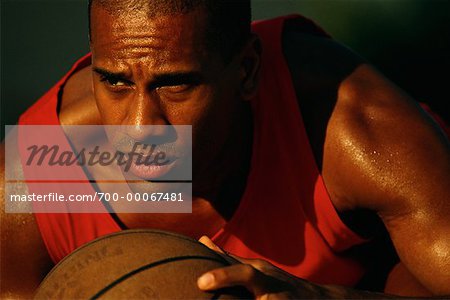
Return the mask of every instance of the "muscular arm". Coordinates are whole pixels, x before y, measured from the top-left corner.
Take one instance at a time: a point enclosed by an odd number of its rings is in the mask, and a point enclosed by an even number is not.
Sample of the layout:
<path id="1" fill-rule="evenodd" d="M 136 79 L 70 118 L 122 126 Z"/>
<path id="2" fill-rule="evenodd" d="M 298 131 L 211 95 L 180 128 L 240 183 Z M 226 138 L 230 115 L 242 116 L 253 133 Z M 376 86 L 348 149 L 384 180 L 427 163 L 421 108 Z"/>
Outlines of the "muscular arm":
<path id="1" fill-rule="evenodd" d="M 388 230 L 403 264 L 395 269 L 390 279 L 401 276 L 413 280 L 417 279 L 433 292 L 440 293 L 444 282 L 449 282 L 449 240 L 450 236 L 449 149 L 448 141 L 430 118 L 420 109 L 419 105 L 354 53 L 333 40 L 301 33 L 289 26 L 285 29 L 284 48 L 299 101 L 300 107 L 317 162 L 321 170 L 333 203 L 339 212 L 351 212 L 361 209 L 377 212 Z M 389 291 L 397 292 L 392 283 L 388 283 Z M 363 228 L 357 228 L 359 232 L 369 232 Z"/>
<path id="2" fill-rule="evenodd" d="M 251 260 L 235 257 L 243 263 L 212 271 L 197 283 L 202 289 L 211 290 L 234 285 L 243 285 L 259 299 L 268 297 L 295 298 L 334 298 L 338 299 L 361 298 L 391 298 L 400 295 L 412 296 L 449 295 L 450 253 L 450 217 L 449 181 L 450 173 L 449 142 L 442 132 L 415 101 L 411 99 L 350 50 L 329 39 L 297 32 L 290 32 L 285 28 L 283 47 L 294 84 L 308 135 L 318 165 L 321 171 L 332 201 L 338 211 L 352 216 L 361 209 L 377 214 L 387 229 L 402 262 L 391 271 L 386 288 L 387 294 L 374 293 L 340 286 L 321 286 L 295 277 L 262 260 Z M 357 232 L 372 233 L 378 226 Z M 212 242 L 206 242 L 212 249 L 221 252 Z M 367 226 L 353 221 L 353 226 Z"/>
<path id="3" fill-rule="evenodd" d="M 35 290 L 53 265 L 43 242 L 33 214 L 17 214 L 5 213 L 4 206 L 5 197 L 4 184 L 4 173 L 5 167 L 4 146 L 2 143 L 0 153 L 0 178 L 1 182 L 0 191 L 1 245 L 1 280 L 0 299 L 31 299 Z M 64 88 L 59 115 L 61 123 L 67 125 L 99 124 L 99 114 L 92 95 L 90 67 L 86 67 L 70 77 Z M 16 178 L 22 178 L 20 158 L 16 157 L 8 157 L 9 161 L 13 161 Z M 16 185 L 18 194 L 27 194 L 26 184 Z"/>
<path id="4" fill-rule="evenodd" d="M 359 208 L 366 208 L 377 212 L 383 221 L 390 235 L 404 268 L 427 289 L 436 295 L 450 294 L 450 182 L 450 152 L 448 140 L 437 126 L 420 108 L 416 103 L 371 67 L 362 63 L 339 87 L 338 99 L 327 128 L 324 150 L 323 173 L 326 184 L 336 207 L 341 210 L 351 210 Z"/>
<path id="5" fill-rule="evenodd" d="M 5 213 L 4 199 L 5 195 L 4 186 L 4 146 L 2 143 L 0 149 L 0 178 L 1 182 L 0 191 L 0 215 L 1 245 L 0 260 L 1 264 L 0 275 L 1 288 L 0 289 L 0 299 L 28 299 L 32 298 L 34 291 L 52 266 L 52 262 L 42 241 L 33 215 L 24 213 L 18 214 Z M 23 186 L 17 188 L 17 193 L 27 193 L 26 188 Z"/>

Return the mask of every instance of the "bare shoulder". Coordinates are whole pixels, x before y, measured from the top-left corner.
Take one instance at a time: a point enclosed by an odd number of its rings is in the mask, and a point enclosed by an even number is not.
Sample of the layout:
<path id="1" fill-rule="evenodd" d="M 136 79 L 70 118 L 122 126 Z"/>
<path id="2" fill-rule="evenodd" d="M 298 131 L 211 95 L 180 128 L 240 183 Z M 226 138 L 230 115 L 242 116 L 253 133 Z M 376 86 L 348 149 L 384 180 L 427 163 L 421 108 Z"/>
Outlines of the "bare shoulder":
<path id="1" fill-rule="evenodd" d="M 390 213 L 414 209 L 426 204 L 433 199 L 448 196 L 448 180 L 450 161 L 448 140 L 430 117 L 421 109 L 419 104 L 368 64 L 361 64 L 339 85 L 336 104 L 327 125 L 327 138 L 324 145 L 324 176 L 334 194 L 333 199 L 354 207 L 365 207 L 380 212 Z"/>
<path id="2" fill-rule="evenodd" d="M 420 107 L 416 102 L 369 65 L 360 65 L 340 86 L 336 105 L 328 124 L 324 150 L 323 175 L 334 204 L 342 210 L 353 210 L 359 208 L 364 208 L 377 212 L 387 229 L 402 263 L 418 283 L 436 295 L 449 295 L 450 268 L 450 217 L 450 149 L 449 140 L 436 124 Z"/>
<path id="3" fill-rule="evenodd" d="M 60 105 L 59 116 L 61 124 L 66 125 L 92 125 L 99 124 L 100 120 L 100 116 L 95 101 L 92 85 L 92 79 L 91 66 L 87 66 L 73 74 L 67 81 L 62 90 L 62 93 L 60 101 Z"/>
<path id="4" fill-rule="evenodd" d="M 5 153 L 4 144 L 2 143 L 0 149 L 0 179 L 2 183 L 0 187 L 1 252 L 1 281 L 0 298 L 24 298 L 29 299 L 40 282 L 51 268 L 52 263 L 41 237 L 33 214 L 29 213 L 6 213 L 5 210 L 5 160 Z M 18 168 L 13 168 L 12 172 L 21 172 L 20 162 L 17 157 L 8 157 L 9 162 Z M 26 194 L 27 190 L 25 184 L 21 185 L 15 185 L 13 192 L 19 194 Z"/>
<path id="5" fill-rule="evenodd" d="M 321 171 L 333 202 L 339 211 L 345 211 L 360 207 L 372 209 L 381 209 L 386 205 L 393 208 L 394 202 L 379 191 L 391 191 L 391 196 L 398 200 L 407 198 L 409 202 L 421 202 L 417 199 L 426 197 L 416 190 L 443 192 L 442 184 L 435 186 L 430 182 L 431 178 L 440 178 L 439 183 L 448 180 L 449 155 L 448 140 L 430 117 L 421 109 L 420 105 L 352 50 L 332 39 L 326 37 L 299 32 L 291 28 L 285 28 L 283 39 L 283 48 L 290 70 L 300 108 L 316 161 Z M 421 170 L 420 175 L 427 178 L 418 178 L 417 170 Z M 413 178 L 418 179 L 418 184 L 411 182 Z"/>

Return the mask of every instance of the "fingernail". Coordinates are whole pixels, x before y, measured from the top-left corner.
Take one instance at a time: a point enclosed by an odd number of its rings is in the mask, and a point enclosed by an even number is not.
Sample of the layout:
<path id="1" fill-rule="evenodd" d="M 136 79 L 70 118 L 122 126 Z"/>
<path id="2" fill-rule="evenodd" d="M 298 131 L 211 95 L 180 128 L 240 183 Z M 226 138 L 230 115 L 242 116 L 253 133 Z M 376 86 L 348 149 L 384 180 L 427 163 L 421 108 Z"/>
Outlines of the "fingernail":
<path id="1" fill-rule="evenodd" d="M 197 285 L 198 283 L 199 288 L 204 289 L 206 289 L 210 287 L 214 284 L 214 277 L 211 273 L 207 273 L 203 275 L 198 279 Z"/>

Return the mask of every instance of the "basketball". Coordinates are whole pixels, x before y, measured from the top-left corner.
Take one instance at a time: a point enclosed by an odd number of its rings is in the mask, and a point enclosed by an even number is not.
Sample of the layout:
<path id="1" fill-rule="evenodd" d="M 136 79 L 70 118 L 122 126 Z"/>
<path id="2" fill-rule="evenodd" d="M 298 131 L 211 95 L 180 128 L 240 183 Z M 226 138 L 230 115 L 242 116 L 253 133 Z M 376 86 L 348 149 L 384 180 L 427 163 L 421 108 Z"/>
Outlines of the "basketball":
<path id="1" fill-rule="evenodd" d="M 65 258 L 55 266 L 42 282 L 36 294 L 34 299 L 243 299 L 251 297 L 245 289 L 240 287 L 224 289 L 212 292 L 203 292 L 196 286 L 198 277 L 209 270 L 229 265 L 225 259 L 199 242 L 191 238 L 169 232 L 156 230 L 127 230 L 101 237 L 79 248 Z"/>

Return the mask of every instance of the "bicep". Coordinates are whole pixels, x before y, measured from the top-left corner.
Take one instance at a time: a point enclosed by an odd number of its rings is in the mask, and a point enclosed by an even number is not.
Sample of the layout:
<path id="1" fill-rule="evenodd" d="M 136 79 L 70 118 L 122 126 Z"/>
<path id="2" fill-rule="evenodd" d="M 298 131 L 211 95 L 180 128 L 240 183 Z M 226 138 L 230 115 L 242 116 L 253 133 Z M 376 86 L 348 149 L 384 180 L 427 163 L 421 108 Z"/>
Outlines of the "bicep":
<path id="1" fill-rule="evenodd" d="M 50 269 L 52 264 L 42 240 L 33 215 L 30 213 L 5 213 L 4 157 L 3 144 L 0 155 L 0 180 L 2 184 L 0 188 L 1 240 L 1 250 L 0 254 L 1 267 L 0 271 L 1 277 L 1 299 L 8 298 L 30 299 L 41 281 Z M 25 193 L 27 188 L 18 186 L 16 192 Z"/>
<path id="2" fill-rule="evenodd" d="M 412 274 L 426 287 L 435 293 L 450 293 L 448 282 L 450 282 L 450 155 L 448 139 L 444 135 L 414 101 L 368 66 L 360 70 L 356 70 L 349 89 L 345 91 L 345 83 L 328 128 L 324 157 L 324 177 L 334 199 L 350 209 L 361 207 L 375 210 L 384 221 L 401 260 Z"/>
<path id="3" fill-rule="evenodd" d="M 432 296 L 432 293 L 421 284 L 409 271 L 404 264 L 400 262 L 391 270 L 387 277 L 384 290 L 385 293 L 393 295 L 423 297 L 427 297 Z"/>

